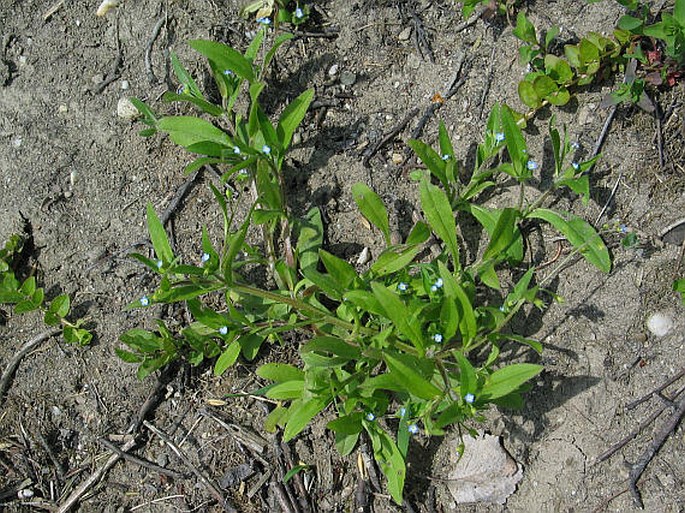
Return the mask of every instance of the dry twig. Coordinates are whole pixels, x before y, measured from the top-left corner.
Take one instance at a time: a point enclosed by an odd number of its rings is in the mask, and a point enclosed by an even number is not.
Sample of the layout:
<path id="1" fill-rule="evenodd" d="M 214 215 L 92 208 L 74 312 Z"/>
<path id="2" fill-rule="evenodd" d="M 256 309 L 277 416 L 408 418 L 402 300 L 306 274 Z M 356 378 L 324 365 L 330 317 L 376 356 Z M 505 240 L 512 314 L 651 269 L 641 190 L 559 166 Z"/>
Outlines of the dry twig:
<path id="1" fill-rule="evenodd" d="M 3 398 L 9 387 L 13 376 L 21 361 L 24 357 L 35 349 L 43 342 L 54 336 L 58 335 L 62 331 L 59 329 L 50 329 L 38 335 L 26 343 L 19 349 L 8 363 L 0 379 L 0 405 L 2 404 Z"/>
<path id="2" fill-rule="evenodd" d="M 165 468 L 143 459 L 137 457 L 121 449 L 102 437 L 99 441 L 108 449 L 118 455 L 125 460 L 163 475 L 165 475 L 174 479 L 180 479 L 185 477 L 184 475 L 174 471 Z"/>
<path id="3" fill-rule="evenodd" d="M 167 16 L 165 12 L 157 21 L 153 29 L 152 34 L 146 46 L 144 61 L 149 80 L 151 84 L 157 84 L 158 80 L 152 68 L 151 55 L 154 44 L 160 33 L 162 27 L 167 20 Z"/>
<path id="4" fill-rule="evenodd" d="M 224 511 L 236 513 L 238 512 L 223 495 L 216 485 L 211 482 L 198 467 L 194 465 L 187 456 L 163 431 L 147 421 L 143 421 L 143 425 L 151 431 L 165 443 L 169 446 L 169 447 L 197 477 L 203 485 L 218 502 Z"/>

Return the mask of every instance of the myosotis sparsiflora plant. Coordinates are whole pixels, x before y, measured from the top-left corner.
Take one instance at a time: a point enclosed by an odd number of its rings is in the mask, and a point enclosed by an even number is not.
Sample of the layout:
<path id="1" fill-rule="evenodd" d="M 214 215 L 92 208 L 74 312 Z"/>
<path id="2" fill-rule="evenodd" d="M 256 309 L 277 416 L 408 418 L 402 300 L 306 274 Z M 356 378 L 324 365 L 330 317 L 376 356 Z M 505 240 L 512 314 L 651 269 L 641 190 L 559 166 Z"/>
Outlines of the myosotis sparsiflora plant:
<path id="1" fill-rule="evenodd" d="M 294 132 L 313 97 L 309 90 L 288 105 L 274 128 L 259 103 L 264 71 L 276 47 L 288 37 L 280 36 L 259 67 L 255 60 L 265 34 L 264 28 L 244 55 L 229 47 L 204 41 L 192 41 L 191 46 L 207 57 L 222 98 L 221 105 L 208 102 L 176 58 L 172 61 L 184 89 L 166 99 L 191 102 L 216 119 L 214 123 L 193 116 L 158 117 L 141 102 L 136 102 L 150 128 L 144 133 L 167 132 L 173 141 L 200 155 L 189 168 L 212 163 L 224 168 L 223 180 L 236 179 L 242 171 L 255 189 L 254 201 L 245 218 L 236 219 L 236 198 L 212 187 L 224 221 L 223 239 L 216 245 L 203 229 L 201 254 L 190 264 L 173 253 L 163 226 L 150 205 L 146 213 L 155 256 L 134 255 L 160 277 L 158 289 L 134 302 L 130 307 L 147 307 L 159 303 L 186 302 L 194 321 L 175 331 L 159 319 L 157 331 L 133 329 L 120 336 L 129 349 L 116 351 L 123 359 L 138 364 L 141 378 L 181 357 L 194 365 L 211 358 L 218 376 L 242 357 L 253 360 L 264 342 L 285 344 L 283 333 L 298 332 L 300 364 L 267 363 L 256 371 L 269 384 L 254 392 L 278 402 L 265 421 L 268 431 L 282 427 L 284 441 L 297 436 L 317 414 L 328 408 L 336 417 L 328 423 L 342 455 L 352 452 L 362 432 L 367 434 L 394 501 L 402 503 L 409 439 L 415 434 L 441 435 L 452 425 L 470 431 L 489 405 L 519 407 L 529 381 L 543 369 L 538 364 L 502 362 L 501 346 L 511 340 L 541 352 L 541 344 L 508 331 L 509 321 L 528 303 L 543 307 L 534 264 L 525 260 L 522 225 L 543 220 L 558 229 L 581 255 L 604 272 L 611 270 L 608 251 L 597 232 L 580 217 L 546 208 L 547 200 L 562 188 L 569 188 L 587 199 L 590 190 L 586 173 L 595 161 L 573 162 L 571 143 L 550 124 L 554 160 L 553 187 L 529 201 L 528 183 L 540 166 L 527 152 L 526 142 L 513 112 L 505 105 L 493 108 L 469 180 L 465 182 L 446 128 L 440 125 L 439 151 L 419 140 L 409 143 L 427 168 L 412 174 L 418 184 L 423 220 L 416 222 L 400 244 L 392 244 L 387 210 L 380 197 L 365 184 L 354 184 L 352 194 L 362 214 L 379 230 L 387 247 L 364 272 L 323 248 L 323 220 L 316 206 L 299 220 L 286 208 L 282 168 Z M 460 250 L 458 228 L 464 216 L 473 216 L 483 227 L 489 241 L 482 253 L 470 263 Z M 496 208 L 478 204 L 486 191 L 503 187 L 502 177 L 513 178 L 521 192 L 513 206 Z M 256 266 L 271 268 L 275 286 L 250 284 L 245 271 Z M 253 225 L 264 226 L 266 258 L 247 235 Z M 236 98 L 246 89 L 250 95 L 247 115 L 235 112 Z M 516 274 L 512 286 L 504 287 L 499 279 L 503 269 Z M 430 245 L 438 246 L 437 256 L 426 257 Z"/>

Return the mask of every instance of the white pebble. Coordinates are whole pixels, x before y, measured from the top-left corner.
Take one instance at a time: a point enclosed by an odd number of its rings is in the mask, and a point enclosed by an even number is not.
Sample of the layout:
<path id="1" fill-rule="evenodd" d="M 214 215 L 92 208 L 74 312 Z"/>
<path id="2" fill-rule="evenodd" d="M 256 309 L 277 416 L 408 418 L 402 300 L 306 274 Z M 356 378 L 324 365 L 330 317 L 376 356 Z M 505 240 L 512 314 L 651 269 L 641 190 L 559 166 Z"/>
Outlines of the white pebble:
<path id="1" fill-rule="evenodd" d="M 17 491 L 17 495 L 18 499 L 29 499 L 33 497 L 34 493 L 32 489 L 28 488 Z"/>
<path id="2" fill-rule="evenodd" d="M 339 67 L 338 64 L 334 64 L 329 68 L 328 73 L 330 77 L 335 76 L 338 72 Z"/>
<path id="3" fill-rule="evenodd" d="M 363 265 L 367 263 L 370 259 L 370 251 L 368 247 L 364 247 L 359 256 L 357 260 L 357 265 Z"/>
<path id="4" fill-rule="evenodd" d="M 121 119 L 130 120 L 135 119 L 140 116 L 140 112 L 138 110 L 133 104 L 129 98 L 123 97 L 119 99 L 117 106 L 117 114 Z"/>
<path id="5" fill-rule="evenodd" d="M 670 314 L 662 312 L 656 312 L 649 317 L 647 321 L 647 329 L 653 334 L 658 337 L 662 337 L 668 334 L 673 328 L 673 320 Z"/>
<path id="6" fill-rule="evenodd" d="M 122 80 L 120 84 L 120 88 L 123 90 L 128 90 L 130 86 L 129 82 L 126 80 Z"/>

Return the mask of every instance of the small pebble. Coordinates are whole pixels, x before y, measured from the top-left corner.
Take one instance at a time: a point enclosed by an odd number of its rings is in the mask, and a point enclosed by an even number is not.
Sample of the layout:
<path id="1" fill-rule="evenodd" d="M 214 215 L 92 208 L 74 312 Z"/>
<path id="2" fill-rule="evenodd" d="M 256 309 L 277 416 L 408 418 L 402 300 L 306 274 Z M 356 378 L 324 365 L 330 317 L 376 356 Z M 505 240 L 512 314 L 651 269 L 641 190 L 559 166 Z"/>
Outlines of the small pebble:
<path id="1" fill-rule="evenodd" d="M 334 64 L 329 68 L 328 72 L 329 76 L 333 77 L 333 76 L 337 75 L 339 69 L 339 65 L 338 64 Z"/>
<path id="2" fill-rule="evenodd" d="M 64 114 L 68 112 L 68 108 L 66 104 L 60 104 L 58 107 L 58 113 L 60 114 Z"/>
<path id="3" fill-rule="evenodd" d="M 367 263 L 370 259 L 370 251 L 368 247 L 364 247 L 359 256 L 357 260 L 357 265 L 363 265 Z"/>
<path id="4" fill-rule="evenodd" d="M 408 41 L 411 35 L 411 26 L 404 28 L 399 34 L 397 38 L 401 41 Z"/>
<path id="5" fill-rule="evenodd" d="M 647 329 L 653 334 L 658 337 L 662 337 L 668 334 L 673 328 L 673 320 L 670 314 L 662 312 L 655 312 L 647 319 Z"/>
<path id="6" fill-rule="evenodd" d="M 122 80 L 120 84 L 120 88 L 123 90 L 128 90 L 130 86 L 129 82 L 126 80 Z"/>
<path id="7" fill-rule="evenodd" d="M 391 157 L 392 162 L 396 165 L 399 165 L 403 163 L 404 159 L 403 155 L 399 153 L 393 153 Z"/>
<path id="8" fill-rule="evenodd" d="M 135 119 L 140 116 L 140 113 L 130 100 L 129 98 L 123 97 L 118 100 L 117 106 L 117 114 L 119 118 L 127 120 L 131 120 Z"/>
<path id="9" fill-rule="evenodd" d="M 343 85 L 348 86 L 352 86 L 356 81 L 356 74 L 348 71 L 343 71 L 340 76 L 340 83 Z"/>

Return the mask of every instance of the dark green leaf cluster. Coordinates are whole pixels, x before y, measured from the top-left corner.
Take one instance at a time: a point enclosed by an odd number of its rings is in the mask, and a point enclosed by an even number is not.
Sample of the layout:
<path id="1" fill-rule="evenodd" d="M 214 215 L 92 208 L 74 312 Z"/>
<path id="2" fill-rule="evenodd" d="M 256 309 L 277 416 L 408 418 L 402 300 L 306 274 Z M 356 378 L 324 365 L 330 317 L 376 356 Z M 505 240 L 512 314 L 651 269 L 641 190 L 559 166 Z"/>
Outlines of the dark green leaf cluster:
<path id="1" fill-rule="evenodd" d="M 17 278 L 13 269 L 13 262 L 23 247 L 23 240 L 20 235 L 14 234 L 0 251 L 0 304 L 8 304 L 13 305 L 13 314 L 21 314 L 37 310 L 42 311 L 45 323 L 49 326 L 61 326 L 64 338 L 67 342 L 86 346 L 92 339 L 92 334 L 86 329 L 81 327 L 84 321 L 79 320 L 74 323 L 69 322 L 66 318 L 70 311 L 70 298 L 66 293 L 56 297 L 46 305 L 44 289 L 37 286 L 36 276 L 30 276 L 21 283 Z"/>

